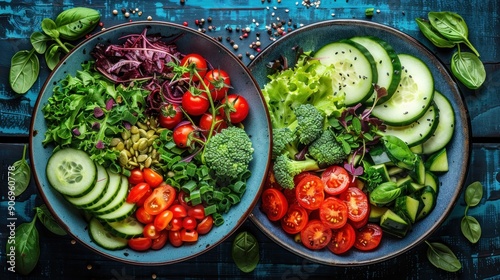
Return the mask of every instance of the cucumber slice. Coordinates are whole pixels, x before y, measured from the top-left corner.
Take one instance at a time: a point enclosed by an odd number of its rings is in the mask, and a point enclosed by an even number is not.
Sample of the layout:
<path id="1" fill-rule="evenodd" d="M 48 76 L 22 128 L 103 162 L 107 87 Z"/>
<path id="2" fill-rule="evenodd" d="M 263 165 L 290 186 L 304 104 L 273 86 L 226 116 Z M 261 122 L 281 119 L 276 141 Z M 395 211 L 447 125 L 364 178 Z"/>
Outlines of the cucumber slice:
<path id="1" fill-rule="evenodd" d="M 417 221 L 422 219 L 426 217 L 434 208 L 436 204 L 437 196 L 437 195 L 433 188 L 429 186 L 425 186 L 418 194 L 416 197 L 424 205 L 423 207 L 418 214 L 416 219 Z"/>
<path id="2" fill-rule="evenodd" d="M 101 224 L 98 219 L 92 218 L 89 224 L 89 233 L 92 240 L 98 245 L 106 249 L 113 250 L 118 250 L 127 247 L 128 240 L 124 238 L 118 237 L 114 235 Z"/>
<path id="3" fill-rule="evenodd" d="M 47 178 L 52 187 L 62 194 L 71 197 L 78 197 L 83 196 L 92 190 L 96 182 L 97 170 L 96 164 L 92 160 L 86 152 L 72 148 L 63 148 L 53 153 L 47 162 L 46 171 Z"/>
<path id="4" fill-rule="evenodd" d="M 98 202 L 101 197 L 103 197 L 106 192 L 106 189 L 108 185 L 109 180 L 109 176 L 105 168 L 98 164 L 97 165 L 97 180 L 92 190 L 83 196 L 79 197 L 72 197 L 66 196 L 66 199 L 72 204 L 79 208 L 85 208 L 90 206 Z"/>
<path id="5" fill-rule="evenodd" d="M 110 213 L 121 207 L 125 202 L 128 192 L 128 178 L 122 175 L 118 175 L 120 176 L 120 186 L 117 194 L 106 206 L 101 209 L 94 211 L 94 214 L 98 216 Z"/>
<path id="6" fill-rule="evenodd" d="M 121 221 L 113 222 L 109 222 L 104 225 L 115 235 L 124 238 L 129 239 L 137 237 L 143 234 L 144 227 L 141 223 L 137 221 L 137 219 L 129 215 L 128 217 Z"/>
<path id="7" fill-rule="evenodd" d="M 116 209 L 108 213 L 102 214 L 103 215 L 98 215 L 97 218 L 103 221 L 110 222 L 116 222 L 121 221 L 125 219 L 131 215 L 135 210 L 136 209 L 136 205 L 137 204 L 133 203 L 124 202 Z"/>
<path id="8" fill-rule="evenodd" d="M 377 78 L 377 85 L 386 89 L 387 95 L 378 100 L 378 105 L 390 99 L 396 90 L 400 81 L 401 75 L 401 64 L 397 55 L 397 54 L 390 44 L 379 38 L 371 36 L 357 36 L 349 39 L 365 47 L 371 54 L 376 64 Z M 374 98 L 373 94 L 367 101 L 368 104 L 373 104 Z"/>
<path id="9" fill-rule="evenodd" d="M 439 110 L 440 118 L 438 125 L 434 133 L 428 140 L 423 143 L 423 154 L 431 154 L 436 152 L 440 150 L 445 147 L 452 138 L 454 132 L 455 120 L 455 116 L 453 108 L 451 104 L 447 98 L 439 92 L 437 90 L 434 95 L 434 101 L 437 106 Z"/>
<path id="10" fill-rule="evenodd" d="M 425 113 L 425 114 L 416 121 L 408 125 L 404 126 L 395 126 L 387 125 L 386 128 L 385 134 L 392 135 L 397 137 L 404 141 L 409 147 L 413 147 L 422 143 L 429 139 L 435 131 L 438 125 L 439 121 L 439 111 L 436 105 L 432 104 Z"/>
<path id="11" fill-rule="evenodd" d="M 402 126 L 410 124 L 424 115 L 431 104 L 433 100 L 434 92 L 434 80 L 432 74 L 427 66 L 423 61 L 416 57 L 408 54 L 398 54 L 402 67 L 401 80 L 396 91 L 392 97 L 387 101 L 374 107 L 372 114 L 382 120 L 387 124 L 395 126 Z"/>
<path id="12" fill-rule="evenodd" d="M 101 209 L 105 207 L 110 203 L 111 203 L 118 193 L 120 189 L 121 183 L 121 176 L 118 174 L 111 172 L 106 172 L 108 173 L 109 181 L 104 194 L 97 202 L 91 205 L 84 207 L 85 210 L 93 212 Z"/>
<path id="13" fill-rule="evenodd" d="M 341 94 L 345 95 L 345 106 L 351 106 L 363 102 L 373 94 L 373 84 L 377 82 L 377 75 L 375 63 L 370 53 L 361 45 L 349 40 L 343 40 L 325 45 L 316 52 L 314 56 L 317 59 L 324 65 L 334 65 L 335 71 L 332 76 L 334 80 L 333 90 L 335 94 Z"/>
<path id="14" fill-rule="evenodd" d="M 402 238 L 406 235 L 410 227 L 407 221 L 393 211 L 389 209 L 380 217 L 380 227 L 386 232 L 396 237 Z"/>
<path id="15" fill-rule="evenodd" d="M 407 217 L 409 218 L 412 223 L 415 223 L 417 215 L 419 211 L 421 206 L 419 200 L 414 198 L 410 196 L 401 196 L 397 198 L 396 197 L 395 206 L 395 212 L 398 213 L 402 213 Z"/>
<path id="16" fill-rule="evenodd" d="M 428 158 L 426 163 L 426 167 L 429 171 L 438 172 L 446 172 L 449 170 L 449 166 L 448 161 L 446 148 L 444 148 L 439 151 L 433 154 Z"/>
<path id="17" fill-rule="evenodd" d="M 437 176 L 433 173 L 429 171 L 426 171 L 425 181 L 425 185 L 428 186 L 429 186 L 434 189 L 435 193 L 438 194 L 439 188 L 439 180 Z"/>

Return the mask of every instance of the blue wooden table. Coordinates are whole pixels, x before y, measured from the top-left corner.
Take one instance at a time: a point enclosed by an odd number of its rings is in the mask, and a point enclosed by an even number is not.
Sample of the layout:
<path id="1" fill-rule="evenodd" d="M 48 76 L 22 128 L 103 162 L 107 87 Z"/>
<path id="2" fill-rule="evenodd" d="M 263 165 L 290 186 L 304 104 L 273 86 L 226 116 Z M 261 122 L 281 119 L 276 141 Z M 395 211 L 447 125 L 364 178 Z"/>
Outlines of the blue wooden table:
<path id="1" fill-rule="evenodd" d="M 240 272 L 231 259 L 230 252 L 232 237 L 207 253 L 187 261 L 171 265 L 153 267 L 128 265 L 109 260 L 91 251 L 68 236 L 59 237 L 40 227 L 41 256 L 37 266 L 27 279 L 160 279 L 195 278 L 308 279 L 341 277 L 345 279 L 385 279 L 389 276 L 399 279 L 500 279 L 500 18 L 500 2 L 496 0 L 441 0 L 429 1 L 395 0 L 386 1 L 352 0 L 295 1 L 285 0 L 172 0 L 162 1 L 78 0 L 0 0 L 0 115 L 0 207 L 0 255 L 1 279 L 23 278 L 7 270 L 6 245 L 9 233 L 7 227 L 7 168 L 22 156 L 23 147 L 28 141 L 30 117 L 37 95 L 49 72 L 43 62 L 39 80 L 26 95 L 17 95 L 9 88 L 8 77 L 11 56 L 17 51 L 30 48 L 29 37 L 32 32 L 39 30 L 42 19 L 46 17 L 54 18 L 60 12 L 71 7 L 85 6 L 100 10 L 102 17 L 102 28 L 133 20 L 145 20 L 149 17 L 156 20 L 187 24 L 220 40 L 222 44 L 231 49 L 247 64 L 259 50 L 251 45 L 259 38 L 262 50 L 283 34 L 268 33 L 268 28 L 276 24 L 284 24 L 287 32 L 321 20 L 355 18 L 385 24 L 396 28 L 414 37 L 432 50 L 448 66 L 452 52 L 434 48 L 419 31 L 414 19 L 426 16 L 429 11 L 454 11 L 463 16 L 469 27 L 469 39 L 481 54 L 487 73 L 487 78 L 483 87 L 474 91 L 461 87 L 471 118 L 473 142 L 471 160 L 466 185 L 477 180 L 484 185 L 484 195 L 479 205 L 469 210 L 468 214 L 475 216 L 483 227 L 482 237 L 477 244 L 470 244 L 461 233 L 459 224 L 466 208 L 462 194 L 448 218 L 429 240 L 444 243 L 452 249 L 462 263 L 462 269 L 455 273 L 446 272 L 431 265 L 426 256 L 427 245 L 421 244 L 404 254 L 382 263 L 360 267 L 334 267 L 317 264 L 297 256 L 275 244 L 248 220 L 239 229 L 251 231 L 259 240 L 261 258 L 256 270 L 248 274 Z M 32 180 L 28 190 L 15 200 L 17 223 L 32 220 L 34 207 L 43 203 Z M 244 39 L 238 29 L 251 27 L 251 36 Z M 366 8 L 374 8 L 373 17 L 365 17 Z M 121 12 L 122 8 L 132 12 L 128 18 Z M 203 26 L 196 26 L 195 20 L 206 20 Z M 231 40 L 240 46 L 237 50 L 232 49 Z M 114 16 L 113 10 L 120 12 Z"/>

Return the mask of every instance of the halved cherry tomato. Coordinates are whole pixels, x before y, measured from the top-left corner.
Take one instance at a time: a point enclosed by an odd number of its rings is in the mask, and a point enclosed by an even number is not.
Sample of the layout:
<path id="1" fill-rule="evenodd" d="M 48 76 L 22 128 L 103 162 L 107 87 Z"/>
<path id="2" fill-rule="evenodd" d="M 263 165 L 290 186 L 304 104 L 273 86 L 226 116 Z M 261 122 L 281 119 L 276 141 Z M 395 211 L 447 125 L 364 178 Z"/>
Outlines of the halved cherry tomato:
<path id="1" fill-rule="evenodd" d="M 346 190 L 349 185 L 350 181 L 350 177 L 347 171 L 342 166 L 334 165 L 329 167 L 322 173 L 321 178 L 325 184 L 325 188 L 324 189 L 327 194 L 332 195 L 336 195 L 341 193 Z"/>
<path id="2" fill-rule="evenodd" d="M 183 243 L 183 242 L 181 238 L 181 233 L 182 232 L 178 231 L 169 230 L 168 233 L 169 231 L 168 239 L 171 244 L 175 247 L 178 247 L 182 245 Z"/>
<path id="3" fill-rule="evenodd" d="M 144 180 L 152 187 L 150 188 L 155 188 L 159 186 L 163 181 L 163 176 L 154 170 L 150 168 L 144 168 L 143 171 L 144 176 Z"/>
<path id="4" fill-rule="evenodd" d="M 204 135 L 208 135 L 209 132 L 211 128 L 212 124 L 213 117 L 211 113 L 204 113 L 200 118 L 199 123 L 199 127 Z M 216 133 L 220 132 L 223 129 L 227 128 L 228 126 L 226 122 L 222 116 L 221 115 L 217 115 L 216 114 L 215 119 L 216 124 L 215 124 L 213 132 Z"/>
<path id="5" fill-rule="evenodd" d="M 166 244 L 168 240 L 168 231 L 162 230 L 158 238 L 152 240 L 152 242 L 151 249 L 156 250 L 158 250 L 164 247 Z"/>
<path id="6" fill-rule="evenodd" d="M 174 217 L 171 221 L 167 229 L 171 231 L 179 231 L 182 227 L 182 222 L 183 218 L 178 218 Z"/>
<path id="7" fill-rule="evenodd" d="M 136 251 L 145 251 L 151 248 L 152 243 L 152 239 L 147 237 L 136 237 L 138 238 L 133 238 L 128 240 L 128 246 L 132 249 Z"/>
<path id="8" fill-rule="evenodd" d="M 144 205 L 145 211 L 152 215 L 157 215 L 165 210 L 171 206 L 174 201 L 176 197 L 176 190 L 171 186 L 166 184 L 162 184 L 162 186 L 157 187 L 149 197 L 145 200 Z"/>
<path id="9" fill-rule="evenodd" d="M 203 205 L 200 204 L 189 208 L 188 211 L 188 216 L 191 217 L 195 218 L 197 220 L 201 220 L 205 218 L 205 210 Z"/>
<path id="10" fill-rule="evenodd" d="M 348 215 L 349 219 L 355 222 L 362 221 L 369 213 L 369 204 L 368 199 L 366 195 L 363 191 L 356 187 L 349 187 L 346 191 L 340 194 L 339 198 L 344 201 L 347 205 L 348 209 Z"/>
<path id="11" fill-rule="evenodd" d="M 179 105 L 175 104 L 166 104 L 166 105 L 162 107 L 159 115 L 158 118 L 159 123 L 161 127 L 166 128 L 171 130 L 172 129 L 180 123 L 183 118 L 183 114 L 181 109 Z"/>
<path id="12" fill-rule="evenodd" d="M 318 209 L 323 201 L 325 196 L 324 191 L 324 184 L 322 180 L 317 176 L 313 175 L 309 175 L 302 178 L 295 188 L 296 192 L 297 202 L 303 207 L 307 209 L 312 210 Z"/>
<path id="13" fill-rule="evenodd" d="M 143 236 L 151 239 L 155 239 L 159 237 L 160 233 L 160 231 L 156 229 L 153 223 L 149 223 L 149 224 L 144 225 L 143 234 Z"/>
<path id="14" fill-rule="evenodd" d="M 182 107 L 186 113 L 187 112 L 190 115 L 195 116 L 199 116 L 206 112 L 210 106 L 210 103 L 207 94 L 204 92 L 194 93 L 188 90 L 183 94 L 182 99 Z"/>
<path id="15" fill-rule="evenodd" d="M 338 229 L 332 229 L 332 237 L 330 241 L 327 246 L 329 250 L 335 254 L 342 254 L 346 252 L 351 248 L 352 248 L 355 242 L 355 237 L 356 233 L 353 227 L 347 222 L 344 226 Z"/>
<path id="16" fill-rule="evenodd" d="M 195 130 L 194 126 L 190 123 L 186 123 L 178 126 L 173 130 L 173 140 L 177 147 L 184 148 L 191 146 L 191 137 L 195 136 L 191 134 L 193 134 Z"/>
<path id="17" fill-rule="evenodd" d="M 349 219 L 348 223 L 352 225 L 354 229 L 358 229 L 364 226 L 368 223 L 370 214 L 369 216 L 371 206 L 372 205 L 368 204 L 368 213 L 365 217 L 365 218 L 361 220 L 356 222 Z"/>
<path id="18" fill-rule="evenodd" d="M 145 182 L 141 182 L 132 187 L 129 192 L 126 199 L 126 202 L 131 203 L 135 203 L 141 200 L 148 192 L 151 188 L 149 184 Z"/>
<path id="19" fill-rule="evenodd" d="M 180 63 L 181 66 L 189 67 L 189 71 L 183 74 L 184 79 L 185 78 L 189 78 L 193 81 L 200 81 L 199 77 L 194 73 L 197 72 L 202 79 L 205 76 L 208 69 L 207 66 L 207 62 L 204 57 L 198 54 L 192 53 L 190 53 L 183 57 Z"/>
<path id="20" fill-rule="evenodd" d="M 305 227 L 308 222 L 309 217 L 307 211 L 302 207 L 297 204 L 291 204 L 286 214 L 281 220 L 281 225 L 284 231 L 290 234 L 294 234 L 298 233 Z"/>
<path id="21" fill-rule="evenodd" d="M 173 212 L 174 219 L 175 218 L 183 218 L 187 216 L 187 209 L 183 206 L 179 204 L 174 204 L 169 207 L 169 210 Z"/>
<path id="22" fill-rule="evenodd" d="M 187 209 L 190 209 L 192 206 L 190 202 L 186 202 L 186 198 L 189 196 L 186 192 L 181 190 L 178 195 L 177 199 L 177 203 L 181 204 L 183 206 Z"/>
<path id="23" fill-rule="evenodd" d="M 220 113 L 221 115 L 226 116 L 226 111 L 228 114 L 230 122 L 234 124 L 242 122 L 248 115 L 250 107 L 248 102 L 243 96 L 236 94 L 231 94 L 224 98 L 222 102 L 225 106 L 221 106 Z"/>
<path id="24" fill-rule="evenodd" d="M 307 171 L 303 172 L 302 172 L 295 176 L 294 177 L 294 184 L 297 185 L 300 181 L 302 179 L 307 176 L 312 175 L 314 175 L 314 173 Z"/>
<path id="25" fill-rule="evenodd" d="M 136 218 L 140 223 L 145 224 L 153 223 L 155 216 L 150 214 L 146 211 L 144 207 L 140 207 L 136 209 L 135 216 Z"/>
<path id="26" fill-rule="evenodd" d="M 324 223 L 319 220 L 311 220 L 300 233 L 301 241 L 305 247 L 309 249 L 316 250 L 322 249 L 329 244 L 332 236 L 332 232 L 330 228 L 325 225 Z"/>
<path id="27" fill-rule="evenodd" d="M 172 211 L 168 210 L 164 210 L 164 211 L 155 216 L 154 221 L 153 223 L 155 228 L 159 231 L 161 231 L 165 229 L 170 223 L 173 217 L 173 215 Z"/>
<path id="28" fill-rule="evenodd" d="M 146 193 L 140 200 L 135 203 L 137 205 L 135 206 L 141 207 L 143 206 L 145 201 L 152 193 L 153 188 L 152 190 L 151 188 L 149 189 L 148 189 Z"/>
<path id="29" fill-rule="evenodd" d="M 225 97 L 226 94 L 231 86 L 230 81 L 230 77 L 226 71 L 219 69 L 208 70 L 204 78 L 204 83 L 207 85 L 213 100 L 219 100 Z"/>
<path id="30" fill-rule="evenodd" d="M 144 178 L 143 173 L 140 169 L 141 168 L 136 168 L 132 170 L 131 170 L 128 180 L 131 185 L 135 185 L 139 183 L 144 182 Z"/>
<path id="31" fill-rule="evenodd" d="M 201 235 L 207 234 L 212 229 L 213 225 L 213 219 L 211 215 L 210 215 L 208 216 L 207 216 L 199 222 L 196 228 L 196 231 Z"/>
<path id="32" fill-rule="evenodd" d="M 262 208 L 263 212 L 267 215 L 268 219 L 272 221 L 277 221 L 283 217 L 287 213 L 288 207 L 288 202 L 286 198 L 282 192 L 274 188 L 270 188 L 263 191 L 261 199 L 262 199 Z"/>
<path id="33" fill-rule="evenodd" d="M 198 240 L 198 236 L 199 236 L 197 231 L 193 229 L 194 230 L 188 230 L 190 229 L 182 228 L 180 232 L 181 236 L 181 240 L 184 242 L 194 242 Z"/>
<path id="34" fill-rule="evenodd" d="M 365 251 L 371 250 L 377 247 L 380 243 L 383 233 L 381 227 L 376 224 L 369 223 L 356 231 L 356 237 L 354 247 L 360 250 Z"/>
<path id="35" fill-rule="evenodd" d="M 195 230 L 197 226 L 197 222 L 195 218 L 188 216 L 187 216 L 183 218 L 182 223 L 183 228 L 189 230 Z"/>
<path id="36" fill-rule="evenodd" d="M 319 213 L 320 219 L 323 223 L 332 229 L 337 229 L 343 227 L 346 223 L 348 221 L 347 206 L 343 201 L 335 197 L 329 197 L 324 200 L 319 209 Z"/>

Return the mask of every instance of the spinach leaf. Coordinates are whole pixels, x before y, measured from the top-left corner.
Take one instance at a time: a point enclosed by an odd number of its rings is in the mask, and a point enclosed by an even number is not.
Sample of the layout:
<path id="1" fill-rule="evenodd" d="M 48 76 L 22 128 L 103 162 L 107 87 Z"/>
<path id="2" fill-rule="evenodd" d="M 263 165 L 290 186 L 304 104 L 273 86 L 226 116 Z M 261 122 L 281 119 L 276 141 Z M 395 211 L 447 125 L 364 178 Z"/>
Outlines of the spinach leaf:
<path id="1" fill-rule="evenodd" d="M 384 135 L 382 138 L 385 150 L 390 159 L 399 167 L 411 170 L 415 167 L 415 162 L 417 161 L 417 157 L 406 144 L 404 141 L 397 137 L 392 135 Z"/>
<path id="2" fill-rule="evenodd" d="M 416 18 L 418 19 L 415 19 L 420 30 L 426 38 L 432 42 L 435 46 L 442 48 L 452 48 L 456 46 L 456 43 L 449 41 L 433 28 L 429 21 L 421 18 Z"/>
<path id="3" fill-rule="evenodd" d="M 244 272 L 249 272 L 253 271 L 256 267 L 259 261 L 260 256 L 259 251 L 259 246 L 257 241 L 255 237 L 247 231 L 243 231 L 236 235 L 232 245 L 232 256 L 233 260 L 239 269 Z"/>
<path id="4" fill-rule="evenodd" d="M 482 198 L 483 194 L 483 186 L 480 182 L 476 181 L 467 186 L 466 190 L 465 191 L 465 201 L 467 206 L 469 207 L 473 207 L 478 205 Z"/>
<path id="5" fill-rule="evenodd" d="M 9 74 L 9 82 L 13 91 L 19 94 L 23 94 L 27 92 L 33 85 L 36 81 L 38 77 L 40 69 L 39 60 L 34 49 L 30 50 L 32 51 L 23 50 L 16 53 L 11 59 L 11 66 Z"/>
<path id="6" fill-rule="evenodd" d="M 49 48 L 47 52 L 45 52 L 45 60 L 49 69 L 52 70 L 56 67 L 60 60 L 61 55 L 61 51 L 60 46 L 56 44 L 52 44 Z"/>
<path id="7" fill-rule="evenodd" d="M 69 9 L 62 12 L 58 15 L 55 21 L 56 26 L 61 38 L 67 40 L 76 40 L 83 37 L 89 32 L 93 30 L 99 22 L 100 18 L 100 15 L 98 11 L 90 8 L 82 7 L 74 7 L 76 8 Z"/>
<path id="8" fill-rule="evenodd" d="M 427 251 L 427 257 L 430 262 L 435 266 L 446 271 L 451 272 L 455 272 L 461 269 L 462 265 L 454 253 L 445 245 L 441 243 L 435 242 L 431 243 L 427 241 L 425 241 L 429 247 Z"/>
<path id="9" fill-rule="evenodd" d="M 481 60 L 474 53 L 468 52 L 461 52 L 460 49 L 452 56 L 451 63 L 451 68 L 452 72 L 457 79 L 470 89 L 478 89 L 483 84 L 486 79 L 486 72 L 483 64 Z"/>
<path id="10" fill-rule="evenodd" d="M 39 235 L 38 231 L 35 226 L 36 216 L 31 222 L 27 223 L 23 223 L 18 226 L 15 231 L 15 245 L 10 245 L 15 246 L 16 262 L 16 272 L 25 275 L 29 274 L 35 267 L 38 262 L 40 254 L 39 239 Z M 11 248 L 7 245 L 7 249 L 9 252 Z"/>
<path id="11" fill-rule="evenodd" d="M 443 11 L 441 12 L 429 12 L 428 14 L 429 20 L 431 24 L 442 36 L 446 38 L 452 42 L 459 43 L 464 42 L 479 58 L 479 54 L 477 51 L 468 40 L 468 28 L 464 20 L 461 16 L 456 13 L 447 11 Z"/>
<path id="12" fill-rule="evenodd" d="M 46 51 L 48 44 L 52 39 L 51 37 L 41 32 L 33 32 L 30 37 L 30 41 L 33 47 L 36 51 L 37 53 L 42 54 Z"/>
<path id="13" fill-rule="evenodd" d="M 462 219 L 461 222 L 461 230 L 464 236 L 472 243 L 477 243 L 479 240 L 481 236 L 482 232 L 481 227 L 478 221 L 472 216 L 465 215 Z"/>
<path id="14" fill-rule="evenodd" d="M 60 35 L 55 22 L 52 19 L 48 18 L 44 18 L 42 21 L 41 26 L 44 33 L 54 39 L 59 38 Z"/>
<path id="15" fill-rule="evenodd" d="M 31 177 L 31 169 L 25 158 L 26 156 L 27 145 L 24 145 L 23 155 L 21 159 L 12 164 L 13 169 L 12 173 L 13 173 L 12 177 L 15 183 L 15 187 L 14 192 L 15 196 L 18 196 L 24 192 L 27 188 L 29 184 Z"/>
<path id="16" fill-rule="evenodd" d="M 38 218 L 47 229 L 53 233 L 59 235 L 63 236 L 67 234 L 65 230 L 59 226 L 59 225 L 54 218 L 45 204 L 43 204 L 38 207 L 36 207 L 36 213 Z"/>
<path id="17" fill-rule="evenodd" d="M 381 206 L 387 205 L 401 195 L 402 191 L 402 189 L 398 187 L 396 183 L 391 181 L 392 182 L 385 182 L 379 185 L 372 190 L 369 196 L 370 203 L 374 205 Z"/>

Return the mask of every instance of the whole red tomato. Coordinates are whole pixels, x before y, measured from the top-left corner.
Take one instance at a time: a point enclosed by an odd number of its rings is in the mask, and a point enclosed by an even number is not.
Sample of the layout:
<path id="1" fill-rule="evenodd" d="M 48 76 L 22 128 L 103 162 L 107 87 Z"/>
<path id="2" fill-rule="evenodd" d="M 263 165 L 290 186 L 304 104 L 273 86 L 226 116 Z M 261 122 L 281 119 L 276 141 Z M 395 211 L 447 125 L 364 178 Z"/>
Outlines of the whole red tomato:
<path id="1" fill-rule="evenodd" d="M 208 70 L 204 78 L 204 82 L 207 86 L 209 90 L 213 100 L 220 100 L 225 97 L 230 87 L 231 87 L 230 82 L 230 77 L 228 73 L 223 70 L 219 69 Z"/>
<path id="2" fill-rule="evenodd" d="M 239 123 L 246 119 L 249 113 L 249 104 L 247 100 L 243 96 L 236 94 L 231 94 L 222 100 L 223 107 L 221 105 L 220 114 L 229 118 L 230 122 L 234 124 Z"/>
<path id="3" fill-rule="evenodd" d="M 183 114 L 181 109 L 179 105 L 175 104 L 166 104 L 161 110 L 159 117 L 158 116 L 160 126 L 169 129 L 173 129 L 176 125 L 180 123 L 183 118 Z"/>
<path id="4" fill-rule="evenodd" d="M 186 148 L 191 146 L 191 142 L 190 137 L 193 133 L 195 131 L 195 127 L 190 123 L 186 123 L 176 127 L 173 132 L 173 140 L 177 147 L 182 148 Z"/>
<path id="5" fill-rule="evenodd" d="M 206 112 L 210 106 L 210 102 L 206 93 L 204 92 L 195 93 L 188 90 L 183 94 L 182 99 L 182 107 L 189 115 L 194 116 L 199 116 Z"/>
<path id="6" fill-rule="evenodd" d="M 198 54 L 194 53 L 190 53 L 183 57 L 180 63 L 180 65 L 188 68 L 188 71 L 183 74 L 183 77 L 186 78 L 190 79 L 193 81 L 199 81 L 200 79 L 199 77 L 203 78 L 205 76 L 208 69 L 207 64 L 207 62 L 204 57 Z"/>

